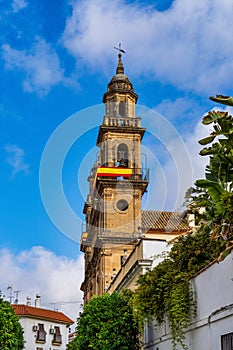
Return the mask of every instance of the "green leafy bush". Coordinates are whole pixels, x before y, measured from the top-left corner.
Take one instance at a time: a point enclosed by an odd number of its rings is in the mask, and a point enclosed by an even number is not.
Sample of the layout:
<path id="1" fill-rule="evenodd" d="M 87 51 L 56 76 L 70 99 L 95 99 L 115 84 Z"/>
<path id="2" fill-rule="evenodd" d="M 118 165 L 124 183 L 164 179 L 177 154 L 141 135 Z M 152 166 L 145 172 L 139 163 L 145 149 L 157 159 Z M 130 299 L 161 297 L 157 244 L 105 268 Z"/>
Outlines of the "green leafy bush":
<path id="1" fill-rule="evenodd" d="M 90 349 L 97 350 L 135 350 L 139 349 L 138 328 L 134 317 L 133 310 L 129 303 L 129 298 L 115 292 L 112 294 L 103 294 L 105 295 L 95 297 L 85 305 L 83 311 L 77 321 L 77 336 L 74 342 L 74 346 L 70 350 L 86 350 Z"/>
<path id="2" fill-rule="evenodd" d="M 20 350 L 24 348 L 23 330 L 18 317 L 14 312 L 9 302 L 5 301 L 4 300 L 0 298 L 0 349 L 3 350 Z"/>

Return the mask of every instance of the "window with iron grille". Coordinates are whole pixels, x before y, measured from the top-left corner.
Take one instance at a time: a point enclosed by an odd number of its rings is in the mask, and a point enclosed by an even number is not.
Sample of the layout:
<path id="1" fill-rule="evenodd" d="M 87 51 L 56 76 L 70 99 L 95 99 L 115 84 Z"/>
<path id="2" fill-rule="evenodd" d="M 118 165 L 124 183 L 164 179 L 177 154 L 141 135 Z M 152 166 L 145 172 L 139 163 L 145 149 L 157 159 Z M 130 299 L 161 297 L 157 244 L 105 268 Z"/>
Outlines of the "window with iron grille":
<path id="1" fill-rule="evenodd" d="M 60 332 L 60 328 L 59 326 L 55 326 L 54 329 L 55 330 L 52 342 L 52 344 L 61 344 L 62 342 L 62 337 Z"/>
<path id="2" fill-rule="evenodd" d="M 231 333 L 229 333 L 221 336 L 221 350 L 233 350 L 233 332 Z"/>
<path id="3" fill-rule="evenodd" d="M 39 322 L 38 326 L 39 328 L 37 332 L 36 342 L 44 342 L 42 343 L 46 342 L 46 333 L 44 329 L 44 324 L 40 324 Z"/>

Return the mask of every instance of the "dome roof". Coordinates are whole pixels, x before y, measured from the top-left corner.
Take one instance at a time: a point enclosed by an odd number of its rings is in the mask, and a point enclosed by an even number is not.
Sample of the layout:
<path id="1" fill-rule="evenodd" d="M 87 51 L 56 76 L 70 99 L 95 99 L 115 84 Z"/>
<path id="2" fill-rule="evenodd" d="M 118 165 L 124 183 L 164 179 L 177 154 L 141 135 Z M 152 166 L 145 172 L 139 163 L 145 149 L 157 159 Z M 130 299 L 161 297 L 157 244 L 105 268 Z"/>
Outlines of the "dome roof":
<path id="1" fill-rule="evenodd" d="M 118 92 L 119 93 L 128 93 L 126 92 L 133 94 L 136 98 L 137 100 L 137 95 L 135 94 L 133 86 L 129 79 L 124 73 L 124 67 L 121 58 L 122 57 L 121 53 L 119 54 L 118 55 L 118 64 L 116 69 L 116 73 L 112 78 L 108 85 L 108 87 L 107 91 L 104 95 L 104 102 L 107 95 L 110 93 Z"/>
<path id="2" fill-rule="evenodd" d="M 122 90 L 123 92 L 130 91 L 134 91 L 132 84 L 129 79 L 125 74 L 120 73 L 113 76 L 109 84 L 108 85 L 108 91 L 114 91 L 118 92 Z"/>
<path id="3" fill-rule="evenodd" d="M 120 81 L 125 80 L 127 80 L 125 81 L 130 82 L 128 78 L 125 74 L 119 73 L 121 74 L 117 74 L 113 76 L 110 83 L 114 82 L 115 81 L 122 80 Z"/>

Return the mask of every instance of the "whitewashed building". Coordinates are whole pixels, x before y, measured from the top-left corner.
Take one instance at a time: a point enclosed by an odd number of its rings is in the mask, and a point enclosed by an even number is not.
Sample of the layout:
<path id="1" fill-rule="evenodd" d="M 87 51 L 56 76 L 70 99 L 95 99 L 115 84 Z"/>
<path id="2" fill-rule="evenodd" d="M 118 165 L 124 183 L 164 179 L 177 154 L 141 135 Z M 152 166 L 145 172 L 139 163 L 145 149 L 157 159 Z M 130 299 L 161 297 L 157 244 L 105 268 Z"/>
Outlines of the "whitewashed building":
<path id="1" fill-rule="evenodd" d="M 73 321 L 61 312 L 21 304 L 11 305 L 14 310 L 15 314 L 19 316 L 21 325 L 22 325 L 24 332 L 25 350 L 65 350 L 68 342 L 69 327 L 74 323 Z"/>
<path id="2" fill-rule="evenodd" d="M 233 251 L 222 261 L 213 263 L 200 272 L 196 277 L 191 280 L 192 287 L 196 296 L 197 308 L 197 316 L 192 321 L 191 325 L 186 333 L 186 344 L 188 349 L 193 350 L 233 350 Z M 168 322 L 165 322 L 162 327 L 156 327 L 156 324 L 146 327 L 144 349 L 147 350 L 168 350 L 172 349 L 171 340 L 171 335 L 169 329 Z M 183 350 L 178 345 L 177 350 Z"/>

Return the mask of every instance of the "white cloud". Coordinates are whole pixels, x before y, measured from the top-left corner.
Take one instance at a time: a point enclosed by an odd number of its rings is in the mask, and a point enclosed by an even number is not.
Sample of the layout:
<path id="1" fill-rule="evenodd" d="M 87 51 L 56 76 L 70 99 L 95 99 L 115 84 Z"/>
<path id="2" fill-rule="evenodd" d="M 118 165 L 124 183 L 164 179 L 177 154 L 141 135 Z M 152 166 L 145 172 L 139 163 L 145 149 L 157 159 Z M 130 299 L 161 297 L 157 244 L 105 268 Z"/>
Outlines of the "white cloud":
<path id="1" fill-rule="evenodd" d="M 12 4 L 12 8 L 14 13 L 18 12 L 24 8 L 26 8 L 28 4 L 25 0 L 14 0 Z"/>
<path id="2" fill-rule="evenodd" d="M 83 256 L 78 256 L 76 260 L 61 256 L 57 256 L 51 251 L 39 246 L 35 246 L 29 250 L 23 251 L 17 255 L 6 249 L 0 250 L 0 268 L 1 284 L 0 289 L 7 299 L 9 295 L 9 291 L 7 291 L 7 286 L 12 285 L 14 291 L 19 290 L 19 303 L 26 303 L 27 296 L 32 297 L 32 305 L 34 305 L 35 297 L 38 293 L 41 297 L 41 307 L 53 309 L 58 309 L 75 321 L 78 316 L 80 309 L 80 302 L 82 302 L 82 294 L 80 290 L 80 286 L 83 279 Z"/>
<path id="3" fill-rule="evenodd" d="M 26 76 L 23 82 L 23 86 L 25 91 L 30 92 L 35 92 L 42 96 L 48 93 L 51 88 L 65 80 L 64 75 L 63 69 L 61 68 L 58 56 L 51 46 L 42 39 L 38 39 L 29 52 L 22 50 L 17 50 L 6 44 L 2 46 L 2 51 L 5 62 L 5 68 L 9 70 L 13 70 L 17 69 L 25 72 Z"/>
<path id="4" fill-rule="evenodd" d="M 201 106 L 194 100 L 187 97 L 179 97 L 178 99 L 172 100 L 168 98 L 163 99 L 160 104 L 155 107 L 156 111 L 165 116 L 171 121 L 176 121 L 176 123 L 181 120 L 185 123 L 185 121 L 190 122 L 191 118 L 192 119 L 196 120 L 197 116 L 202 114 L 201 113 Z"/>
<path id="5" fill-rule="evenodd" d="M 108 69 L 108 64 L 113 56 L 112 47 L 122 41 L 127 53 L 125 61 L 129 55 L 130 63 L 127 67 L 127 71 L 130 75 L 137 74 L 148 74 L 153 79 L 158 79 L 164 82 L 173 84 L 179 88 L 207 94 L 218 92 L 231 88 L 231 77 L 233 73 L 233 50 L 232 41 L 233 29 L 232 25 L 233 5 L 231 0 L 198 0 L 194 1 L 180 0 L 175 0 L 172 7 L 166 11 L 160 12 L 148 7 L 141 7 L 135 3 L 126 4 L 125 0 L 118 0 L 110 2 L 106 0 L 97 0 L 93 1 L 73 1 L 73 12 L 67 23 L 63 36 L 63 44 L 76 58 L 80 58 L 94 69 Z"/>
<path id="6" fill-rule="evenodd" d="M 202 147 L 197 141 L 209 135 L 208 127 L 204 126 L 200 119 L 194 128 L 192 132 L 189 132 L 183 135 L 184 143 L 190 158 L 192 167 L 192 177 L 188 174 L 187 170 L 187 166 L 186 162 L 182 162 L 182 152 L 181 155 L 181 160 L 178 164 L 174 162 L 174 159 L 168 159 L 164 166 L 164 171 L 166 179 L 167 190 L 168 196 L 166 204 L 170 209 L 177 209 L 181 208 L 184 202 L 185 194 L 189 187 L 194 186 L 194 182 L 198 179 L 205 177 L 205 169 L 209 159 L 208 157 L 204 157 L 199 155 L 199 153 Z M 176 152 L 179 152 L 179 149 L 176 149 Z"/>
<path id="7" fill-rule="evenodd" d="M 146 205 L 146 209 L 169 210 L 179 210 L 182 206 L 186 192 L 189 187 L 193 186 L 196 179 L 204 177 L 205 168 L 209 158 L 198 155 L 202 147 L 197 141 L 209 135 L 209 128 L 203 125 L 201 120 L 194 126 L 192 130 L 185 133 L 181 136 L 171 123 L 165 117 L 157 115 L 153 112 L 148 114 L 143 118 L 147 123 L 147 129 L 155 138 L 151 137 L 147 138 L 145 146 L 151 151 L 151 155 L 146 151 L 148 159 L 148 166 L 150 169 L 150 187 L 148 191 Z M 163 107 L 170 109 L 170 102 Z M 173 104 L 176 105 L 176 100 Z"/>
<path id="8" fill-rule="evenodd" d="M 210 134 L 208 126 L 203 125 L 201 119 L 196 125 L 193 131 L 193 132 L 186 133 L 186 135 L 184 135 L 185 142 L 187 147 L 189 151 L 190 157 L 192 160 L 194 175 L 194 180 L 205 177 L 205 168 L 207 164 L 209 159 L 208 157 L 200 156 L 199 153 L 203 146 L 202 146 L 197 142 L 200 140 L 206 137 Z"/>
<path id="9" fill-rule="evenodd" d="M 7 144 L 4 148 L 7 154 L 7 156 L 6 160 L 12 169 L 12 176 L 14 176 L 19 173 L 29 174 L 29 166 L 25 161 L 25 154 L 24 150 L 16 145 L 11 144 Z"/>

